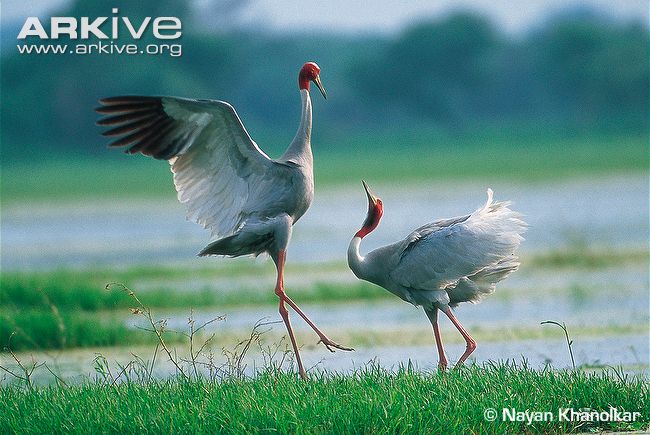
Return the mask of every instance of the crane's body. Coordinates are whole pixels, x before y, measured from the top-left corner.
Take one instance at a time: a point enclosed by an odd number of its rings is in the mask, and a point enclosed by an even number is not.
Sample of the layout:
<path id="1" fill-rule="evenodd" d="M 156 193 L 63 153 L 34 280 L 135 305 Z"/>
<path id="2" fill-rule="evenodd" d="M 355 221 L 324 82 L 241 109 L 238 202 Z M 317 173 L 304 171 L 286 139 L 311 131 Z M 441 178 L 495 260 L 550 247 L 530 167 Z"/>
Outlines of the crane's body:
<path id="1" fill-rule="evenodd" d="M 295 137 L 283 155 L 277 160 L 270 159 L 251 138 L 233 107 L 224 101 L 167 97 L 131 96 L 103 98 L 98 112 L 109 116 L 98 121 L 98 125 L 113 126 L 104 136 L 122 136 L 109 145 L 117 147 L 124 146 L 129 154 L 139 153 L 170 162 L 179 201 L 185 205 L 188 219 L 196 222 L 211 231 L 214 240 L 200 252 L 199 256 L 212 255 L 240 256 L 268 253 L 275 262 L 278 272 L 275 292 L 280 300 L 279 310 L 287 328 L 293 346 L 301 377 L 306 377 L 285 304 L 290 305 L 314 330 L 327 348 L 350 349 L 337 344 L 324 335 L 285 293 L 283 275 L 287 249 L 291 236 L 292 227 L 309 208 L 314 196 L 313 160 L 311 145 L 312 112 L 309 85 L 312 81 L 326 98 L 319 74 L 320 69 L 314 62 L 307 62 L 300 70 L 301 119 Z"/>
<path id="2" fill-rule="evenodd" d="M 275 258 L 276 253 L 287 247 L 291 234 L 291 228 L 304 214 L 311 205 L 314 195 L 313 166 L 313 156 L 311 148 L 311 133 L 312 113 L 310 96 L 308 90 L 301 90 L 302 108 L 302 116 L 300 126 L 294 139 L 281 157 L 273 161 L 268 171 L 269 175 L 261 180 L 254 193 L 242 207 L 240 219 L 237 226 L 238 230 L 234 234 L 212 242 L 198 254 L 201 255 L 225 255 L 236 256 L 252 254 L 256 255 L 265 252 Z"/>
<path id="3" fill-rule="evenodd" d="M 463 302 L 478 302 L 484 296 L 493 292 L 497 283 L 519 268 L 519 262 L 514 253 L 523 239 L 521 235 L 526 227 L 519 214 L 510 210 L 508 202 L 493 202 L 492 191 L 488 189 L 488 199 L 484 206 L 469 215 L 436 221 L 418 228 L 402 240 L 369 252 L 364 257 L 360 253 L 360 241 L 377 226 L 383 213 L 383 205 L 380 199 L 373 195 L 364 182 L 369 202 L 368 216 L 361 230 L 355 234 L 348 248 L 348 265 L 357 277 L 382 287 L 409 303 L 423 307 L 433 326 L 440 357 L 440 365 L 443 369 L 447 364 L 437 323 L 437 313 L 440 309 L 451 319 L 466 340 L 468 349 L 458 362 L 463 362 L 476 347 L 476 343 L 452 314 L 451 308 Z"/>

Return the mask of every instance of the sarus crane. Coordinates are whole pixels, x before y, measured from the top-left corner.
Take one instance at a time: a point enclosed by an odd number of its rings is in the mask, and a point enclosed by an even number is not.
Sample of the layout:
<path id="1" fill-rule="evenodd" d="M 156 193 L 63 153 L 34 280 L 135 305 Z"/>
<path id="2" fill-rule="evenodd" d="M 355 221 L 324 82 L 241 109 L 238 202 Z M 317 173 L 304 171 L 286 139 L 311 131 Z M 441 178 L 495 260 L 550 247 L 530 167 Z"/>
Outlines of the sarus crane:
<path id="1" fill-rule="evenodd" d="M 112 126 L 103 136 L 119 136 L 109 147 L 127 147 L 125 153 L 138 154 L 169 161 L 179 201 L 185 205 L 188 219 L 196 222 L 211 231 L 213 241 L 199 252 L 198 256 L 221 255 L 233 257 L 269 253 L 277 268 L 275 292 L 279 299 L 279 312 L 286 326 L 301 378 L 307 377 L 299 352 L 286 305 L 295 310 L 316 333 L 328 350 L 353 350 L 336 343 L 320 331 L 285 292 L 283 279 L 287 249 L 294 225 L 311 205 L 314 193 L 313 174 L 313 159 L 311 147 L 312 111 L 310 95 L 310 82 L 314 83 L 326 99 L 326 93 L 320 78 L 320 69 L 315 62 L 306 62 L 299 71 L 298 81 L 302 104 L 300 123 L 294 138 L 283 155 L 277 160 L 270 159 L 251 138 L 233 107 L 224 101 L 170 97 L 136 96 L 120 96 L 101 99 L 96 111 L 107 116 L 96 122 L 101 126 Z"/>
<path id="2" fill-rule="evenodd" d="M 476 348 L 476 342 L 453 314 L 452 308 L 463 302 L 475 303 L 494 291 L 496 283 L 502 280 L 518 268 L 520 263 L 514 253 L 523 239 L 521 235 L 527 227 L 520 214 L 509 209 L 510 202 L 494 202 L 492 189 L 488 189 L 486 204 L 469 215 L 436 221 L 418 228 L 401 241 L 373 250 L 364 256 L 360 255 L 360 244 L 363 238 L 377 227 L 383 214 L 383 204 L 380 198 L 374 195 L 364 181 L 368 204 L 367 216 L 360 230 L 353 236 L 348 249 L 348 265 L 357 277 L 380 286 L 404 300 L 416 306 L 422 306 L 432 325 L 438 353 L 440 370 L 445 370 L 448 364 L 443 345 L 438 324 L 438 310 L 442 311 L 451 321 L 466 341 L 466 349 L 458 361 L 456 367 L 460 366 Z"/>

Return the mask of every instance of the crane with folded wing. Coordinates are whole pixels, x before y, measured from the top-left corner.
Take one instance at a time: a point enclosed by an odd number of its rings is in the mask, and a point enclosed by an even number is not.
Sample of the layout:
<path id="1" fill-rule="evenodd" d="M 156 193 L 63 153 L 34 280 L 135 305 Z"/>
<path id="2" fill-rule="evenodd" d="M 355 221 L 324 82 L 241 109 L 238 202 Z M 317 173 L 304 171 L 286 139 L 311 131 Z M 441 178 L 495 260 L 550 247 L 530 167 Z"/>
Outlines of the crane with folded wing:
<path id="1" fill-rule="evenodd" d="M 470 214 L 453 218 L 440 220 L 424 225 L 410 233 L 406 238 L 361 255 L 360 246 L 362 239 L 377 227 L 383 214 L 383 201 L 372 193 L 367 184 L 363 182 L 368 200 L 367 216 L 361 228 L 353 237 L 348 247 L 348 265 L 357 277 L 382 287 L 404 300 L 416 306 L 422 306 L 432 326 L 439 356 L 439 368 L 444 371 L 448 363 L 444 350 L 438 323 L 438 311 L 442 311 L 459 331 L 466 343 L 466 349 L 457 362 L 457 366 L 461 365 L 476 348 L 476 343 L 453 313 L 452 308 L 463 302 L 477 302 L 494 291 L 497 283 L 504 279 L 520 266 L 515 251 L 523 239 L 521 235 L 527 227 L 520 214 L 511 210 L 508 202 L 494 202 L 492 189 L 488 189 L 488 199 L 483 206 Z"/>

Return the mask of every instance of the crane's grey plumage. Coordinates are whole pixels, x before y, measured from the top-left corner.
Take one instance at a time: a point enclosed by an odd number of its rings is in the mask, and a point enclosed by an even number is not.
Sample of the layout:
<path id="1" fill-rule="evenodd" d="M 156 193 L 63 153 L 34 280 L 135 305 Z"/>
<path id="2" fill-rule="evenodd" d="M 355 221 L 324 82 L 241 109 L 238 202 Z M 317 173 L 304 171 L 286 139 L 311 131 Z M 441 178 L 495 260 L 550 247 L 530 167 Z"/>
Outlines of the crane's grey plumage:
<path id="1" fill-rule="evenodd" d="M 286 153 L 278 160 L 271 160 L 250 137 L 233 107 L 226 102 L 214 100 L 196 100 L 173 97 L 115 97 L 101 100 L 103 113 L 121 112 L 119 123 L 130 121 L 129 115 L 139 117 L 149 115 L 148 122 L 137 121 L 131 128 L 121 126 L 108 131 L 104 135 L 127 134 L 134 139 L 127 151 L 131 153 L 137 152 L 170 162 L 179 201 L 185 205 L 188 219 L 196 222 L 211 231 L 212 237 L 221 238 L 231 236 L 227 243 L 214 242 L 203 250 L 200 255 L 220 254 L 234 256 L 266 252 L 279 226 L 295 223 L 308 209 L 313 199 L 313 160 L 310 143 L 311 119 L 311 104 L 308 90 L 301 90 L 302 106 L 302 119 L 301 126 Z M 162 137 L 147 141 L 146 133 L 154 135 L 163 132 Z M 113 122 L 114 117 L 100 121 L 101 126 Z M 123 138 L 115 142 L 119 146 L 125 145 Z"/>
<path id="2" fill-rule="evenodd" d="M 505 278 L 520 266 L 515 252 L 523 239 L 521 235 L 527 227 L 520 214 L 509 209 L 510 202 L 493 202 L 493 192 L 488 188 L 486 204 L 469 215 L 436 221 L 418 228 L 401 241 L 376 249 L 363 256 L 359 252 L 361 239 L 377 226 L 383 212 L 381 200 L 372 194 L 364 181 L 369 201 L 369 213 L 364 226 L 351 241 L 348 252 L 348 264 L 357 277 L 379 285 L 405 301 L 424 308 L 437 330 L 437 309 L 451 315 L 449 308 L 464 302 L 478 302 L 484 296 L 493 292 L 497 283 Z M 446 366 L 446 360 L 441 352 L 441 360 Z M 470 352 L 458 362 L 463 362 Z"/>
<path id="3" fill-rule="evenodd" d="M 122 136 L 109 146 L 125 146 L 128 153 L 138 153 L 169 161 L 179 201 L 185 205 L 188 217 L 210 231 L 214 240 L 198 254 L 232 256 L 270 254 L 279 269 L 276 293 L 280 298 L 280 310 L 291 338 L 301 375 L 305 375 L 284 304 L 287 303 L 312 326 L 328 349 L 332 347 L 350 350 L 335 343 L 322 334 L 285 293 L 283 287 L 283 273 L 286 251 L 291 235 L 292 227 L 308 209 L 313 199 L 313 159 L 311 146 L 312 109 L 308 82 L 313 81 L 326 97 L 319 75 L 320 70 L 316 64 L 308 61 L 300 71 L 301 119 L 296 135 L 284 154 L 277 160 L 270 159 L 251 138 L 233 107 L 224 101 L 167 97 L 148 97 L 134 96 L 103 98 L 97 112 L 111 116 L 99 120 L 98 125 L 113 126 L 104 136 Z"/>

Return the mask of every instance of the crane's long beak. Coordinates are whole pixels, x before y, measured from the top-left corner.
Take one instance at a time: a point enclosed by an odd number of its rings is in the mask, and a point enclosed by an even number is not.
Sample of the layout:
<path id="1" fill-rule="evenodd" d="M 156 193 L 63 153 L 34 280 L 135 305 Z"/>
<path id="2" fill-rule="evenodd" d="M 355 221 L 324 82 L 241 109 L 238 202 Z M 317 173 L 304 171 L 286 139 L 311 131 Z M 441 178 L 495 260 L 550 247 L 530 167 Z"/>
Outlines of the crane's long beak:
<path id="1" fill-rule="evenodd" d="M 322 83 L 319 75 L 317 75 L 313 80 L 316 85 L 322 94 L 325 99 L 327 99 L 327 95 Z"/>
<path id="2" fill-rule="evenodd" d="M 371 191 L 369 187 L 366 182 L 363 179 L 362 182 L 368 198 L 369 204 L 376 205 L 377 203 L 378 198 Z"/>

